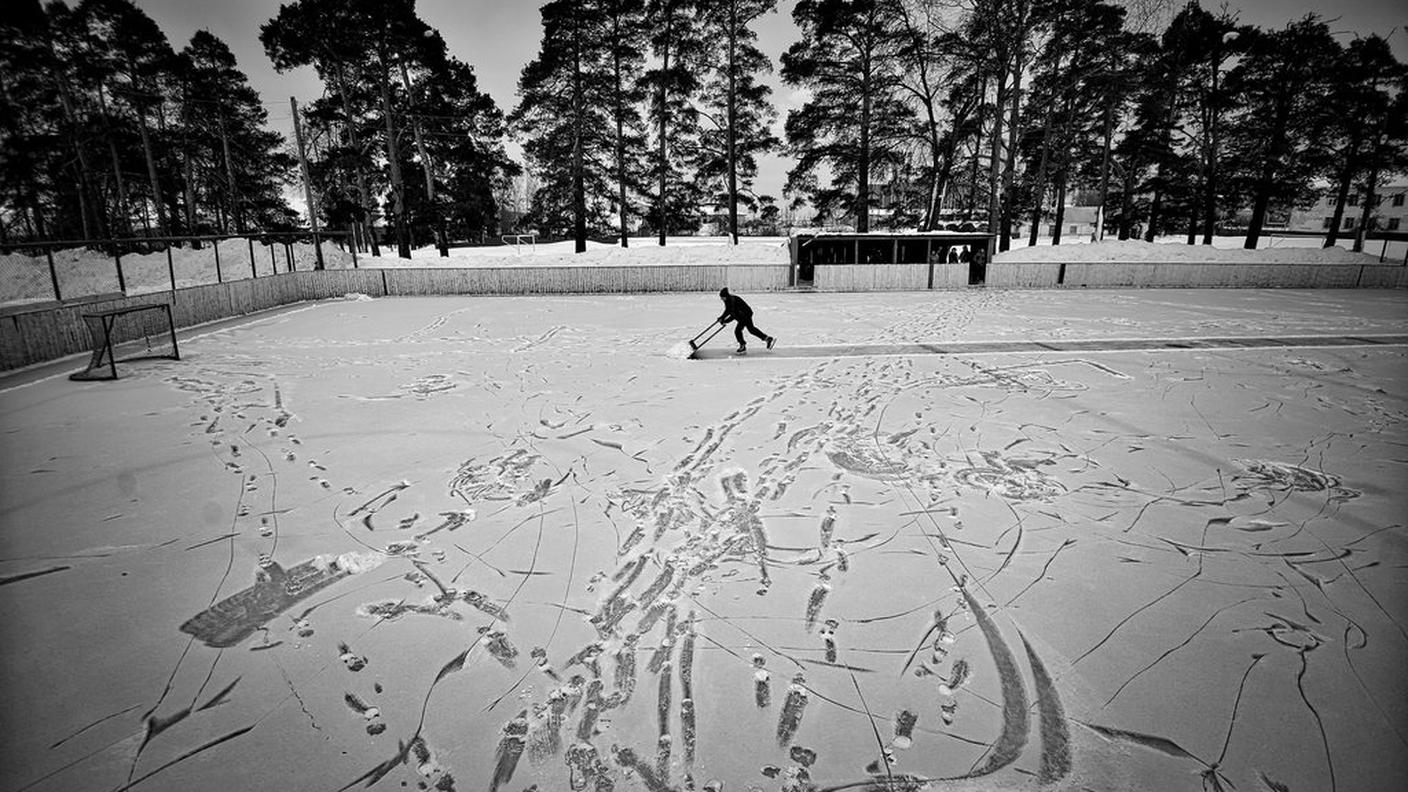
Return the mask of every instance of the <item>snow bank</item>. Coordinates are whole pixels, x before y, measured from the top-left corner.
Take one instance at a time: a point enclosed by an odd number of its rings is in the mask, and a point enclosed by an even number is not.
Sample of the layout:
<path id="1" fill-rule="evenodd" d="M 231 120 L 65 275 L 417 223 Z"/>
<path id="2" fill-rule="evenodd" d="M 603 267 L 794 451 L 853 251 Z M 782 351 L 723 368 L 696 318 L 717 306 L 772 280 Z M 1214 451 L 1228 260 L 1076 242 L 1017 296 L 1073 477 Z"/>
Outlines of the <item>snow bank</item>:
<path id="1" fill-rule="evenodd" d="M 666 246 L 659 246 L 653 238 L 630 239 L 627 249 L 618 245 L 589 241 L 585 253 L 575 253 L 573 241 L 563 241 L 550 243 L 462 248 L 451 248 L 449 257 L 441 257 L 434 247 L 415 249 L 411 260 L 385 255 L 379 257 L 359 256 L 358 266 L 372 268 L 444 268 L 477 267 L 494 268 L 536 266 L 646 266 L 776 264 L 786 264 L 790 261 L 787 240 L 782 237 L 745 238 L 734 246 L 723 237 L 668 237 Z"/>
<path id="2" fill-rule="evenodd" d="M 1210 263 L 1362 264 L 1370 257 L 1338 247 L 1319 248 L 1320 240 L 1314 238 L 1315 247 L 1277 246 L 1250 251 L 1240 248 L 1230 248 L 1169 242 L 1120 241 L 1116 240 L 1076 244 L 1046 245 L 1018 248 L 997 254 L 993 261 L 999 263 L 1072 262 L 1185 262 Z"/>

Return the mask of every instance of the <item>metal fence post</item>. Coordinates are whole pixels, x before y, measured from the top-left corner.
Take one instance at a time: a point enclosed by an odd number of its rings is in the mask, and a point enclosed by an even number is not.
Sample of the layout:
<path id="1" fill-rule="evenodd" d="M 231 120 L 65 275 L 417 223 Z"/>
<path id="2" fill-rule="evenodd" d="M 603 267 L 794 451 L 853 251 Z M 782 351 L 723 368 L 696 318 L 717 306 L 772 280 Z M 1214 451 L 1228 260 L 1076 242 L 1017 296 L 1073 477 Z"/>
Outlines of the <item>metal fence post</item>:
<path id="1" fill-rule="evenodd" d="M 176 284 L 174 270 L 174 263 L 171 248 L 171 242 L 166 242 L 166 256 L 168 260 L 168 270 L 172 292 L 174 296 L 176 289 Z"/>
<path id="2" fill-rule="evenodd" d="M 56 269 L 52 254 L 52 249 L 45 246 L 45 253 L 51 277 L 52 284 L 56 301 L 62 301 L 59 282 L 57 276 Z"/>
<path id="3" fill-rule="evenodd" d="M 248 237 L 247 238 L 252 278 L 257 278 L 257 270 L 255 262 L 255 256 L 253 246 L 253 239 Z"/>
<path id="4" fill-rule="evenodd" d="M 219 253 L 219 246 L 220 239 L 216 239 L 213 243 L 215 262 L 217 273 L 217 283 L 223 283 Z"/>

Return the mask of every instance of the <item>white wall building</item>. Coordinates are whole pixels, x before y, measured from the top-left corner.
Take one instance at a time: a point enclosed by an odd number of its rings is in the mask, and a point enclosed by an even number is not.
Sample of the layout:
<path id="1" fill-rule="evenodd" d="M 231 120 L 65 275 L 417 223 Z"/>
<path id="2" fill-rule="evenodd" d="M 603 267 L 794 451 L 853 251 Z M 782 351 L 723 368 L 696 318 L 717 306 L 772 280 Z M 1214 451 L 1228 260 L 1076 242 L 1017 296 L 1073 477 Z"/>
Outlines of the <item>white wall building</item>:
<path id="1" fill-rule="evenodd" d="M 1373 230 L 1393 232 L 1408 232 L 1408 183 L 1400 182 L 1381 186 L 1374 196 L 1375 205 Z M 1331 192 L 1322 196 L 1312 208 L 1305 210 L 1298 209 L 1292 212 L 1289 226 L 1290 230 L 1303 231 L 1328 231 L 1334 212 L 1335 195 Z M 1354 190 L 1347 201 L 1340 227 L 1341 235 L 1357 231 L 1363 212 L 1362 193 Z"/>

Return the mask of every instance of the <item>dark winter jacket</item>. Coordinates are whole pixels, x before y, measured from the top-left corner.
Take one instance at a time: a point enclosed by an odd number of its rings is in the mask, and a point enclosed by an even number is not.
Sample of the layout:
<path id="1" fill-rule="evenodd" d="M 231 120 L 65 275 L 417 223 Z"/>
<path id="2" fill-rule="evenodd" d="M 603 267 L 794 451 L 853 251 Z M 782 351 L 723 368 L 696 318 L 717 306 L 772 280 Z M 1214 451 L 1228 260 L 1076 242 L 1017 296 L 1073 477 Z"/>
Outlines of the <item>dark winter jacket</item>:
<path id="1" fill-rule="evenodd" d="M 726 323 L 731 320 L 739 320 L 746 323 L 751 321 L 753 313 L 752 309 L 742 298 L 729 293 L 724 299 L 725 310 L 718 320 L 721 323 Z"/>

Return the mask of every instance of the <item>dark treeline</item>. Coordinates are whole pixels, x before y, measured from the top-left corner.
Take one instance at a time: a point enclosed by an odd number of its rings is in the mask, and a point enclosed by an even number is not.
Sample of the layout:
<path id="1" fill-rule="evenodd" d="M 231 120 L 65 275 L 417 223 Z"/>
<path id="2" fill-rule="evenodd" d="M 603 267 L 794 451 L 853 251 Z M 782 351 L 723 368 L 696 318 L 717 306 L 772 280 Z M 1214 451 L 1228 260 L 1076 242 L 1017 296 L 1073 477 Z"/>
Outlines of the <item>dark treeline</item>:
<path id="1" fill-rule="evenodd" d="M 416 245 L 500 233 L 510 193 L 522 196 L 516 226 L 576 239 L 579 251 L 590 237 L 690 234 L 718 218 L 727 232 L 777 230 L 784 210 L 810 205 L 819 224 L 928 230 L 959 220 L 998 235 L 1004 250 L 1014 236 L 1060 235 L 1066 205 L 1101 206 L 1101 233 L 1123 238 L 1178 234 L 1195 244 L 1232 228 L 1245 232 L 1248 246 L 1292 209 L 1329 194 L 1335 207 L 1326 244 L 1333 244 L 1346 212 L 1358 212 L 1358 234 L 1370 227 L 1376 189 L 1408 165 L 1408 73 L 1379 35 L 1342 42 L 1314 15 L 1269 30 L 1243 24 L 1225 11 L 1152 0 L 797 0 L 789 6 L 798 36 L 775 67 L 803 102 L 780 118 L 766 80 L 775 66 L 758 47 L 757 22 L 780 9 L 778 0 L 550 0 L 542 5 L 541 48 L 520 74 L 518 104 L 506 115 L 478 88 L 472 67 L 450 56 L 441 35 L 417 17 L 413 0 L 295 0 L 259 28 L 265 52 L 278 69 L 312 66 L 326 90 L 301 113 L 312 190 L 322 223 L 378 245 L 369 228 L 383 226 L 403 257 Z M 282 196 L 298 179 L 297 148 L 267 128 L 268 112 L 221 41 L 202 30 L 179 53 L 130 0 L 83 0 L 75 5 L 22 0 L 0 22 L 0 221 L 6 238 L 273 230 L 299 223 Z M 752 189 L 765 152 L 790 159 L 784 204 Z M 510 134 L 522 142 L 527 174 L 505 154 Z"/>
<path id="2" fill-rule="evenodd" d="M 177 52 L 152 20 L 126 0 L 87 0 L 72 7 L 57 2 L 43 8 L 36 0 L 10 3 L 0 21 L 0 175 L 4 212 L 0 233 L 12 237 L 101 239 L 134 235 L 227 233 L 295 227 L 298 219 L 280 195 L 294 163 L 281 136 L 266 129 L 267 113 L 224 42 L 202 30 Z"/>
<path id="3" fill-rule="evenodd" d="M 770 197 L 752 194 L 757 154 L 773 149 L 792 160 L 786 188 L 793 205 L 810 204 L 822 224 L 931 230 L 945 220 L 965 220 L 999 236 L 1004 250 L 1020 228 L 1034 241 L 1044 224 L 1059 243 L 1065 205 L 1101 205 L 1101 232 L 1123 237 L 1180 234 L 1208 244 L 1218 229 L 1243 228 L 1252 248 L 1270 220 L 1312 202 L 1328 183 L 1336 201 L 1335 229 L 1347 204 L 1364 207 L 1359 229 L 1367 228 L 1376 186 L 1405 165 L 1405 71 L 1380 35 L 1339 43 L 1323 20 L 1311 15 L 1276 30 L 1259 29 L 1198 5 L 1082 0 L 798 0 L 791 9 L 800 38 L 781 56 L 781 78 L 808 98 L 785 118 L 785 141 L 768 134 L 774 111 L 760 76 L 771 68 L 749 24 L 778 5 L 766 0 L 556 0 L 544 5 L 542 50 L 520 78 L 521 103 L 510 119 L 527 142 L 528 166 L 540 183 L 528 221 L 579 238 L 620 233 L 634 222 L 660 235 L 698 230 L 704 206 L 722 206 L 735 235 L 739 203 L 776 209 Z"/>

